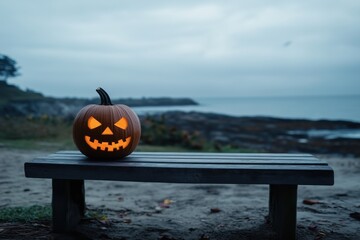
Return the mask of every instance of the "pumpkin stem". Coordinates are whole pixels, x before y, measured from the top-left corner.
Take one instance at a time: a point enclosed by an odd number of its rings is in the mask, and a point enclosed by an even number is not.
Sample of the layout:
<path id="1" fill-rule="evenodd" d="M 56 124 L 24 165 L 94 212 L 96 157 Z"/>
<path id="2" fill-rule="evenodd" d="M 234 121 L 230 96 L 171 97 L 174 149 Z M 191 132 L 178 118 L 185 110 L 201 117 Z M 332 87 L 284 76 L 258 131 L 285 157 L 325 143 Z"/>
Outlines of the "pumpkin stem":
<path id="1" fill-rule="evenodd" d="M 112 103 L 109 96 L 106 92 L 105 90 L 100 87 L 96 89 L 96 90 L 100 97 L 101 101 L 100 105 L 101 104 L 102 105 L 112 105 Z"/>

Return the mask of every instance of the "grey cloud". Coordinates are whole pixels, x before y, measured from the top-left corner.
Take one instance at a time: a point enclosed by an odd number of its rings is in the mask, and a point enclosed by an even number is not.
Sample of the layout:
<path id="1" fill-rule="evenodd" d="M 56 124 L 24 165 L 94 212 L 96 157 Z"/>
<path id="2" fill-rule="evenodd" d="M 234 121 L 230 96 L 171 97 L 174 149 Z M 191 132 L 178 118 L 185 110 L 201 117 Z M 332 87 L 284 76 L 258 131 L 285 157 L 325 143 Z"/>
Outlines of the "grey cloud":
<path id="1" fill-rule="evenodd" d="M 122 90 L 123 83 L 129 91 L 118 94 L 131 96 L 166 95 L 195 96 L 200 95 L 256 95 L 313 94 L 359 94 L 360 34 L 358 26 L 360 22 L 360 4 L 356 1 L 329 2 L 313 1 L 290 2 L 274 1 L 270 4 L 266 1 L 195 1 L 181 1 L 177 2 L 161 1 L 61 1 L 57 2 L 41 1 L 31 2 L 23 0 L 12 2 L 0 1 L 0 40 L 1 52 L 15 58 L 22 67 L 23 75 L 16 80 L 21 86 L 40 90 L 49 95 L 65 96 L 86 95 L 92 94 L 94 86 L 101 84 Z"/>

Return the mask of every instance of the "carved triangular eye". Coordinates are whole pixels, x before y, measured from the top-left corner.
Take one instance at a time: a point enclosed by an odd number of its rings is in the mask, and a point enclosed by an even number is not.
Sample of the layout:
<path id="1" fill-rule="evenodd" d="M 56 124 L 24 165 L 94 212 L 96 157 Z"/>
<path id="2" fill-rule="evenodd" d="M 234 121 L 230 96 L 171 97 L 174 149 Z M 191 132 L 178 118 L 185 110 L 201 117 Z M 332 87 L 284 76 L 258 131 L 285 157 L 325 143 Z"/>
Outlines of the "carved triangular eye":
<path id="1" fill-rule="evenodd" d="M 127 120 L 123 117 L 113 125 L 115 125 L 115 126 L 124 130 L 127 128 L 128 124 Z"/>
<path id="2" fill-rule="evenodd" d="M 88 119 L 88 126 L 90 129 L 94 129 L 102 125 L 101 123 L 92 116 Z"/>

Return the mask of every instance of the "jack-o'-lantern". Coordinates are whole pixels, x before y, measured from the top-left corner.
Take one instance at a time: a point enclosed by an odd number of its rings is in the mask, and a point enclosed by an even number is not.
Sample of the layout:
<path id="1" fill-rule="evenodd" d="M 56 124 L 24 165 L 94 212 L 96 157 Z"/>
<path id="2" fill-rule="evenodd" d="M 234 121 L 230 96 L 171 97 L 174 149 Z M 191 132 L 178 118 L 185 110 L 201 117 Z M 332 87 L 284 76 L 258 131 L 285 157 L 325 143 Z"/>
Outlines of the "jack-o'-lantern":
<path id="1" fill-rule="evenodd" d="M 73 125 L 73 139 L 77 147 L 82 153 L 90 158 L 101 159 L 112 159 L 121 158 L 126 156 L 133 152 L 139 142 L 141 133 L 141 126 L 138 116 L 128 106 L 120 104 L 113 105 L 108 94 L 101 88 L 95 89 L 100 96 L 101 101 L 100 105 L 93 104 L 88 105 L 81 109 L 75 118 Z"/>

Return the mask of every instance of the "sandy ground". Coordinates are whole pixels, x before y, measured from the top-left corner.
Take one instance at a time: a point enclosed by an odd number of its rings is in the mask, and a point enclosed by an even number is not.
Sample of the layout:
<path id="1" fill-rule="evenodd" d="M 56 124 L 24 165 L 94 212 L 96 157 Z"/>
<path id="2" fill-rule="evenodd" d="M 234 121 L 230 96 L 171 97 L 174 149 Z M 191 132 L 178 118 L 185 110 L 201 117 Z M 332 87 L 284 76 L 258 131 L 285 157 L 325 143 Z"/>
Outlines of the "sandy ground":
<path id="1" fill-rule="evenodd" d="M 268 185 L 207 185 L 148 183 L 134 183 L 103 181 L 86 181 L 86 200 L 88 209 L 101 212 L 106 217 L 102 219 L 87 218 L 83 221 L 74 235 L 60 236 L 51 233 L 50 223 L 20 224 L 0 223 L 0 239 L 52 239 L 68 237 L 67 239 L 215 239 L 274 239 L 274 235 L 266 221 L 266 216 L 268 212 Z M 360 212 L 360 159 L 329 156 L 318 156 L 327 161 L 335 169 L 335 186 L 299 186 L 298 199 L 297 234 L 299 239 L 360 239 L 360 220 L 349 215 Z M 23 163 L 35 157 L 48 155 L 48 152 L 30 151 L 23 151 L 0 148 L 0 207 L 43 205 L 51 203 L 51 181 L 46 179 L 28 179 L 24 177 Z M 304 199 L 316 200 L 318 204 L 308 205 L 303 203 Z M 31 236 L 28 232 L 34 232 Z"/>

